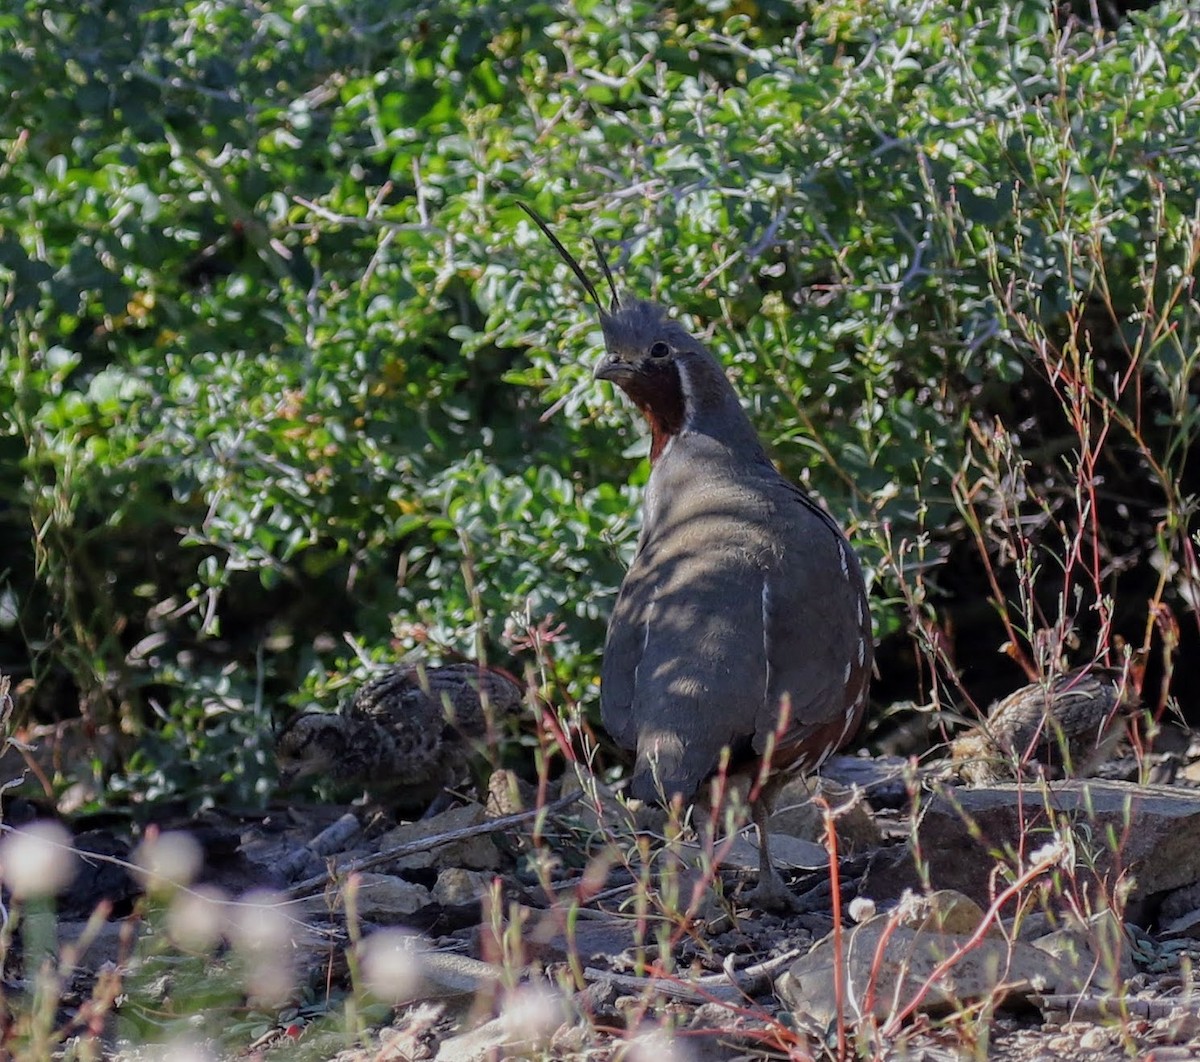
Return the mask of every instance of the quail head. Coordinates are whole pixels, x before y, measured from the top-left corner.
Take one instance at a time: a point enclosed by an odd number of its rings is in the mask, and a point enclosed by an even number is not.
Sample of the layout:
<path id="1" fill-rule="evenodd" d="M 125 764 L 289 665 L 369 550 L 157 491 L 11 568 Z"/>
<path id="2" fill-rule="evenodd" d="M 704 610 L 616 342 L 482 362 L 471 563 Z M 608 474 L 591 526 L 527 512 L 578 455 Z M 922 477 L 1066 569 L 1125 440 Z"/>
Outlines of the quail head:
<path id="1" fill-rule="evenodd" d="M 281 783 L 286 787 L 301 777 L 319 777 L 339 784 L 361 784 L 373 797 L 402 809 L 425 808 L 448 787 L 461 781 L 496 722 L 520 709 L 523 691 L 513 679 L 498 671 L 468 663 L 437 667 L 403 666 L 388 669 L 361 686 L 339 713 L 307 712 L 294 716 L 277 737 L 276 754 Z"/>
<path id="2" fill-rule="evenodd" d="M 812 771 L 853 736 L 866 708 L 872 653 L 871 625 L 864 580 L 857 558 L 838 525 L 811 497 L 781 475 L 772 464 L 723 369 L 705 347 L 655 303 L 621 297 L 606 267 L 612 306 L 605 308 L 583 270 L 534 212 L 528 211 L 573 270 L 599 308 L 606 351 L 594 374 L 622 389 L 649 425 L 651 471 L 645 494 L 641 534 L 610 619 L 602 664 L 601 707 L 603 724 L 618 744 L 636 753 L 630 794 L 645 801 L 697 798 L 729 749 L 731 770 L 752 779 L 766 765 L 769 781 L 749 791 L 760 838 L 760 875 L 753 899 L 761 905 L 787 908 L 795 903 L 769 856 L 766 823 L 773 797 L 789 772 Z"/>
<path id="3" fill-rule="evenodd" d="M 1042 771 L 1052 777 L 1089 775 L 1109 757 L 1126 731 L 1127 718 L 1139 709 L 1140 701 L 1119 670 L 1093 666 L 1057 676 L 1047 682 L 1026 685 L 993 705 L 981 725 L 951 743 L 951 758 L 959 776 L 972 785 L 989 785 Z"/>

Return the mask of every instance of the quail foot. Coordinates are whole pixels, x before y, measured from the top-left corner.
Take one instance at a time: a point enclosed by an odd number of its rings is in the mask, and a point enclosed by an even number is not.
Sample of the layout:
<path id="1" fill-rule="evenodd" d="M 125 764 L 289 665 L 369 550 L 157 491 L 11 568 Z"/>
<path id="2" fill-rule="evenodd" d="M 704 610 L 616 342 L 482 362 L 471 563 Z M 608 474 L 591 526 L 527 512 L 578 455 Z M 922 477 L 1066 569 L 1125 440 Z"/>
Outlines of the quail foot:
<path id="1" fill-rule="evenodd" d="M 695 800 L 728 749 L 731 775 L 754 779 L 766 760 L 768 778 L 751 800 L 760 839 L 760 880 L 751 900 L 762 906 L 787 909 L 795 902 L 770 858 L 766 821 L 775 795 L 789 772 L 811 772 L 855 734 L 865 710 L 872 659 L 871 625 L 864 579 L 855 555 L 838 524 L 809 496 L 779 473 L 768 457 L 727 376 L 705 347 L 655 303 L 620 296 L 606 267 L 612 306 L 605 308 L 585 273 L 535 212 L 528 210 L 598 305 L 606 350 L 593 375 L 619 387 L 648 421 L 651 471 L 636 552 L 619 592 L 609 624 L 601 671 L 601 720 L 616 742 L 636 754 L 630 794 L 645 801 Z"/>

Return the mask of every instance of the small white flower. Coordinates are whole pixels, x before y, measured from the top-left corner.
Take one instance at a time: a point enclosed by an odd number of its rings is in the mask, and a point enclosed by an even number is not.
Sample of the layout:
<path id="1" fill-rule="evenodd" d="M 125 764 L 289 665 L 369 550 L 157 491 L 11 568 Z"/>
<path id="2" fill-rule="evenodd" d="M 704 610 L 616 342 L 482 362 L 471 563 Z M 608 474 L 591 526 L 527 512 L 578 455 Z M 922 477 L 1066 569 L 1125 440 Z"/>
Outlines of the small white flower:
<path id="1" fill-rule="evenodd" d="M 548 986 L 537 984 L 528 984 L 518 988 L 505 998 L 502 1009 L 502 1017 L 510 1039 L 539 1044 L 547 1043 L 568 1017 L 563 997 Z"/>
<path id="2" fill-rule="evenodd" d="M 220 890 L 212 887 L 201 886 L 189 892 L 180 892 L 173 898 L 167 913 L 167 929 L 170 939 L 183 948 L 198 952 L 208 951 L 215 947 L 224 929 L 226 920 L 226 898 Z"/>
<path id="3" fill-rule="evenodd" d="M 246 963 L 246 986 L 248 994 L 256 1003 L 276 1005 L 287 999 L 293 988 L 293 977 L 291 940 L 295 921 L 288 916 L 284 900 L 277 894 L 263 890 L 250 892 L 236 904 L 231 934 L 233 944 Z"/>
<path id="4" fill-rule="evenodd" d="M 161 892 L 188 885 L 194 880 L 203 863 L 203 853 L 197 841 L 186 833 L 174 831 L 150 836 L 139 845 L 134 854 L 134 858 L 141 870 L 140 878 L 148 892 Z"/>
<path id="5" fill-rule="evenodd" d="M 871 918 L 876 914 L 877 908 L 875 903 L 872 899 L 860 896 L 853 899 L 848 906 L 849 917 L 856 923 L 861 923 Z"/>
<path id="6" fill-rule="evenodd" d="M 281 895 L 267 890 L 255 890 L 246 894 L 236 904 L 232 938 L 235 946 L 249 955 L 265 951 L 282 951 L 290 947 L 292 932 L 292 921 L 286 913 L 285 900 Z"/>
<path id="7" fill-rule="evenodd" d="M 1056 835 L 1053 839 L 1031 853 L 1028 858 L 1030 868 L 1040 865 L 1071 867 L 1073 863 L 1073 847 L 1067 839 L 1060 835 Z"/>
<path id="8" fill-rule="evenodd" d="M 57 822 L 43 821 L 8 833 L 0 844 L 0 876 L 17 899 L 57 894 L 68 886 L 77 872 L 77 855 L 73 849 L 71 834 Z"/>
<path id="9" fill-rule="evenodd" d="M 662 1030 L 657 1029 L 640 1033 L 630 1042 L 628 1053 L 624 1056 L 628 1062 L 693 1062 L 694 1054 L 679 1041 Z"/>
<path id="10" fill-rule="evenodd" d="M 382 1000 L 397 1004 L 409 1001 L 416 996 L 423 981 L 419 938 L 407 931 L 396 929 L 386 929 L 374 933 L 363 941 L 361 954 L 362 972 L 368 989 Z"/>

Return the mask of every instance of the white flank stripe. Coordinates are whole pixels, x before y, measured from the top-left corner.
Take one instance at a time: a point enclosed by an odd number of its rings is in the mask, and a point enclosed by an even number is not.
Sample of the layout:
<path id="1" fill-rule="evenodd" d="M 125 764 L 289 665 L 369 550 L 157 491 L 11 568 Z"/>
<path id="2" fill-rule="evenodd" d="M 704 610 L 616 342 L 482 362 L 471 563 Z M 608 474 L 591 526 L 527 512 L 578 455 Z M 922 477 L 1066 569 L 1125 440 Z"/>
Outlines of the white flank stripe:
<path id="1" fill-rule="evenodd" d="M 763 697 L 764 705 L 770 708 L 769 697 L 770 699 L 771 677 L 769 635 L 769 584 L 767 578 L 764 574 L 761 597 L 762 634 L 764 657 L 764 684 Z M 778 705 L 774 708 L 778 712 Z"/>
<path id="2" fill-rule="evenodd" d="M 855 716 L 855 712 L 852 708 L 847 714 L 844 726 L 838 741 L 835 743 L 835 747 L 840 747 L 848 738 Z"/>
<path id="3" fill-rule="evenodd" d="M 651 623 L 655 601 L 653 597 L 646 610 L 646 619 L 644 625 L 643 649 L 634 668 L 634 687 L 636 691 L 638 683 L 641 662 L 645 655 L 649 643 L 651 630 Z"/>

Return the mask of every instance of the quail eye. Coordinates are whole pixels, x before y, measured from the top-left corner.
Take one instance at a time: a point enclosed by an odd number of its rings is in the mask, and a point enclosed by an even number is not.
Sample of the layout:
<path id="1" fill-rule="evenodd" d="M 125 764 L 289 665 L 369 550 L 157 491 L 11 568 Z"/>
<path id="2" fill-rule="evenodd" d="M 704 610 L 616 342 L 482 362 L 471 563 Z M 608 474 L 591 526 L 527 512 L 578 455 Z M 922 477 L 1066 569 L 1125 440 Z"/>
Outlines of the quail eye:
<path id="1" fill-rule="evenodd" d="M 657 341 L 651 345 L 649 352 L 650 356 L 657 359 L 665 357 L 669 354 L 670 350 L 669 346 L 664 341 Z"/>

